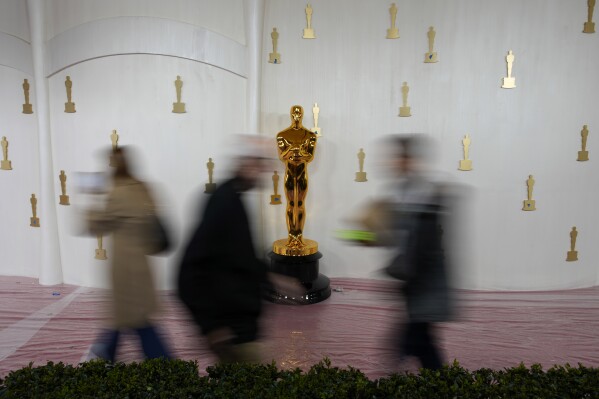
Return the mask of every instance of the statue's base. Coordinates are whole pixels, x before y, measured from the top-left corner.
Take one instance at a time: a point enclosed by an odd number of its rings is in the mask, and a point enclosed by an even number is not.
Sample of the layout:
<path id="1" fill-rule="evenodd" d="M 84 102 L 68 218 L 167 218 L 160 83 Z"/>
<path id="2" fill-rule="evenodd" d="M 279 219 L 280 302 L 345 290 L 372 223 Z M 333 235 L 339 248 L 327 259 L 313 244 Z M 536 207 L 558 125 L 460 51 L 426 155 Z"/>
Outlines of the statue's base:
<path id="1" fill-rule="evenodd" d="M 204 193 L 211 194 L 215 192 L 216 190 L 216 183 L 206 183 L 205 185 L 205 189 Z"/>
<path id="2" fill-rule="evenodd" d="M 304 28 L 303 33 L 303 38 L 306 39 L 315 39 L 315 33 L 313 28 Z"/>
<path id="3" fill-rule="evenodd" d="M 504 78 L 503 79 L 503 83 L 501 87 L 505 89 L 509 89 L 516 88 L 515 79 L 515 77 L 506 77 Z"/>
<path id="4" fill-rule="evenodd" d="M 411 108 L 408 106 L 404 107 L 400 107 L 399 117 L 410 117 L 411 115 Z"/>
<path id="5" fill-rule="evenodd" d="M 316 137 L 320 137 L 322 136 L 321 129 L 320 127 L 312 127 L 311 131 L 315 133 L 318 136 Z"/>
<path id="6" fill-rule="evenodd" d="M 273 205 L 278 205 L 282 204 L 281 197 L 280 195 L 271 195 L 271 199 L 270 204 Z"/>
<path id="7" fill-rule="evenodd" d="M 303 247 L 291 247 L 287 246 L 288 242 L 288 238 L 278 240 L 273 243 L 273 252 L 278 255 L 289 256 L 304 256 L 316 254 L 318 251 L 318 244 L 316 241 L 303 238 Z"/>
<path id="8" fill-rule="evenodd" d="M 64 112 L 67 113 L 74 113 L 76 112 L 75 107 L 75 103 L 70 102 L 66 102 L 68 103 L 65 103 L 65 108 Z"/>
<path id="9" fill-rule="evenodd" d="M 577 261 L 578 259 L 577 255 L 577 251 L 568 251 L 566 261 Z"/>
<path id="10" fill-rule="evenodd" d="M 460 160 L 458 170 L 465 171 L 471 171 L 472 169 L 472 160 L 466 159 L 468 160 Z"/>
<path id="11" fill-rule="evenodd" d="M 535 200 L 525 200 L 523 204 L 523 211 L 535 211 L 536 209 L 536 204 Z"/>
<path id="12" fill-rule="evenodd" d="M 437 52 L 429 53 L 428 52 L 425 54 L 425 58 L 424 63 L 434 63 L 438 62 L 437 56 Z"/>
<path id="13" fill-rule="evenodd" d="M 367 182 L 367 173 L 365 172 L 356 172 L 355 182 Z"/>
<path id="14" fill-rule="evenodd" d="M 67 195 L 60 195 L 59 198 L 59 204 L 62 205 L 66 205 L 66 206 L 70 205 L 69 198 L 69 196 Z"/>
<path id="15" fill-rule="evenodd" d="M 396 39 L 400 37 L 399 33 L 398 28 L 389 28 L 388 30 L 387 28 L 387 33 L 386 38 L 389 39 Z"/>
<path id="16" fill-rule="evenodd" d="M 587 161 L 589 160 L 588 155 L 588 151 L 584 150 L 586 151 L 580 151 L 578 152 L 578 156 L 577 161 Z"/>
<path id="17" fill-rule="evenodd" d="M 281 62 L 281 57 L 279 53 L 269 53 L 269 63 L 280 64 Z"/>
<path id="18" fill-rule="evenodd" d="M 12 165 L 10 160 L 3 160 L 1 161 L 0 162 L 0 169 L 5 170 L 12 170 Z"/>
<path id="19" fill-rule="evenodd" d="M 173 108 L 172 113 L 186 113 L 185 105 L 186 104 L 181 102 L 179 103 L 173 103 Z"/>
<path id="20" fill-rule="evenodd" d="M 22 113 L 25 114 L 31 114 L 33 113 L 32 104 L 22 104 L 23 108 Z"/>
<path id="21" fill-rule="evenodd" d="M 585 22 L 584 25 L 583 33 L 595 33 L 595 23 L 593 22 Z"/>
<path id="22" fill-rule="evenodd" d="M 107 256 L 106 249 L 95 249 L 95 259 L 100 260 L 107 260 Z"/>
<path id="23" fill-rule="evenodd" d="M 312 255 L 302 256 L 285 256 L 271 252 L 267 255 L 270 259 L 270 266 L 269 271 L 294 278 L 300 281 L 305 289 L 299 296 L 280 291 L 275 288 L 268 289 L 265 293 L 265 298 L 274 303 L 294 305 L 304 305 L 317 303 L 326 300 L 331 294 L 330 282 L 329 278 L 324 275 L 319 273 L 319 259 L 323 256 L 319 251 Z"/>
<path id="24" fill-rule="evenodd" d="M 31 217 L 30 220 L 30 226 L 33 227 L 40 227 L 40 222 L 39 218 L 35 217 Z"/>

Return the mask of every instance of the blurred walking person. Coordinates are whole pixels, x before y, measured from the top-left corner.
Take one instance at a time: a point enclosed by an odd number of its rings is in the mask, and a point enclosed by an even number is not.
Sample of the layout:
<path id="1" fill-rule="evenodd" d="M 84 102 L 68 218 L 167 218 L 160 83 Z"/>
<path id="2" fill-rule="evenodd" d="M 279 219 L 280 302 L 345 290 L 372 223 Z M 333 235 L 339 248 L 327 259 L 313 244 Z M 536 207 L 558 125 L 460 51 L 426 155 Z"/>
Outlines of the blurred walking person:
<path id="1" fill-rule="evenodd" d="M 449 196 L 448 186 L 440 182 L 431 180 L 426 172 L 431 143 L 424 135 L 395 136 L 391 145 L 391 168 L 397 178 L 390 201 L 391 245 L 396 251 L 395 256 L 387 268 L 387 273 L 403 282 L 401 289 L 406 307 L 408 318 L 399 342 L 401 356 L 416 356 L 424 368 L 435 369 L 441 368 L 444 360 L 435 338 L 435 323 L 447 321 L 451 318 L 453 311 L 453 300 L 449 286 L 448 257 L 442 245 L 442 232 L 441 227 L 449 212 Z"/>
<path id="2" fill-rule="evenodd" d="M 134 330 L 139 337 L 146 358 L 170 358 L 167 349 L 150 319 L 159 309 L 153 277 L 145 255 L 155 253 L 156 213 L 154 201 L 146 184 L 131 175 L 131 153 L 127 147 L 119 147 L 111 153 L 114 169 L 112 190 L 108 194 L 106 205 L 104 209 L 88 211 L 88 223 L 90 232 L 95 235 L 113 234 L 113 248 L 111 276 L 111 307 L 112 319 L 110 325 L 92 349 L 97 356 L 114 362 L 120 334 L 124 330 Z"/>

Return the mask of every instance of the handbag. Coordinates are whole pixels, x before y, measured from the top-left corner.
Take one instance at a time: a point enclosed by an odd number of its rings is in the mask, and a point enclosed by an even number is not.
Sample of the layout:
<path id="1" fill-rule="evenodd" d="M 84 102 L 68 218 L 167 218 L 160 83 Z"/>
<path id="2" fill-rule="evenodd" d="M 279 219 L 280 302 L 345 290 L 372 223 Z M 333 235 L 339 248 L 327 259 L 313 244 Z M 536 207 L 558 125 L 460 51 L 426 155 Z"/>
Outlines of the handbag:
<path id="1" fill-rule="evenodd" d="M 172 244 L 167 230 L 165 225 L 160 217 L 155 213 L 149 216 L 149 224 L 147 232 L 148 238 L 148 250 L 147 254 L 152 255 L 158 254 L 169 250 Z"/>

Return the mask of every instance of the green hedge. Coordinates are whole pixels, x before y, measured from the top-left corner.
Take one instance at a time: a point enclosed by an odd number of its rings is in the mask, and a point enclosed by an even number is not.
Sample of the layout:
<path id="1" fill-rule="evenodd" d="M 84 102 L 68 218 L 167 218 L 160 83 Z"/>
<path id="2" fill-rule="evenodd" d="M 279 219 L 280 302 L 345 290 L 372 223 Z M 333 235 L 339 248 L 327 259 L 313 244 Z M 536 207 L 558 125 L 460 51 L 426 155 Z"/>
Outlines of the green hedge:
<path id="1" fill-rule="evenodd" d="M 459 366 L 457 362 L 438 371 L 422 370 L 417 374 L 396 374 L 376 380 L 371 380 L 358 370 L 351 367 L 344 369 L 333 367 L 327 358 L 304 372 L 300 370 L 279 370 L 274 363 L 262 365 L 219 365 L 208 367 L 206 376 L 199 376 L 197 362 L 177 360 L 149 360 L 139 363 L 122 363 L 112 364 L 101 361 L 92 361 L 75 366 L 50 363 L 39 367 L 29 366 L 10 373 L 4 380 L 0 380 L 0 398 L 224 398 L 421 398 L 599 398 L 599 368 L 555 366 L 544 372 L 539 364 L 528 368 L 524 366 L 501 370 L 482 369 L 469 371 Z"/>

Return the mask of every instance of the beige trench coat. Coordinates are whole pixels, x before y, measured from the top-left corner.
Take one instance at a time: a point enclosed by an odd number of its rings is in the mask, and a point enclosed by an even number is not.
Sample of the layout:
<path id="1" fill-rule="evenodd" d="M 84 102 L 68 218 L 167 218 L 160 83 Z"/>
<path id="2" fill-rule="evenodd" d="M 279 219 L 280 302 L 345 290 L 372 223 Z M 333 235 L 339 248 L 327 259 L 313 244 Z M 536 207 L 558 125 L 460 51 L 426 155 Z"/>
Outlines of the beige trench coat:
<path id="1" fill-rule="evenodd" d="M 137 328 L 149 325 L 151 315 L 157 311 L 157 300 L 153 277 L 146 258 L 147 250 L 147 238 L 149 223 L 149 215 L 155 212 L 155 206 L 148 189 L 144 183 L 130 178 L 119 178 L 115 178 L 114 187 L 108 196 L 107 204 L 104 210 L 89 212 L 88 219 L 90 231 L 94 234 L 113 233 L 113 248 L 111 276 L 112 280 L 112 308 L 114 328 Z"/>

